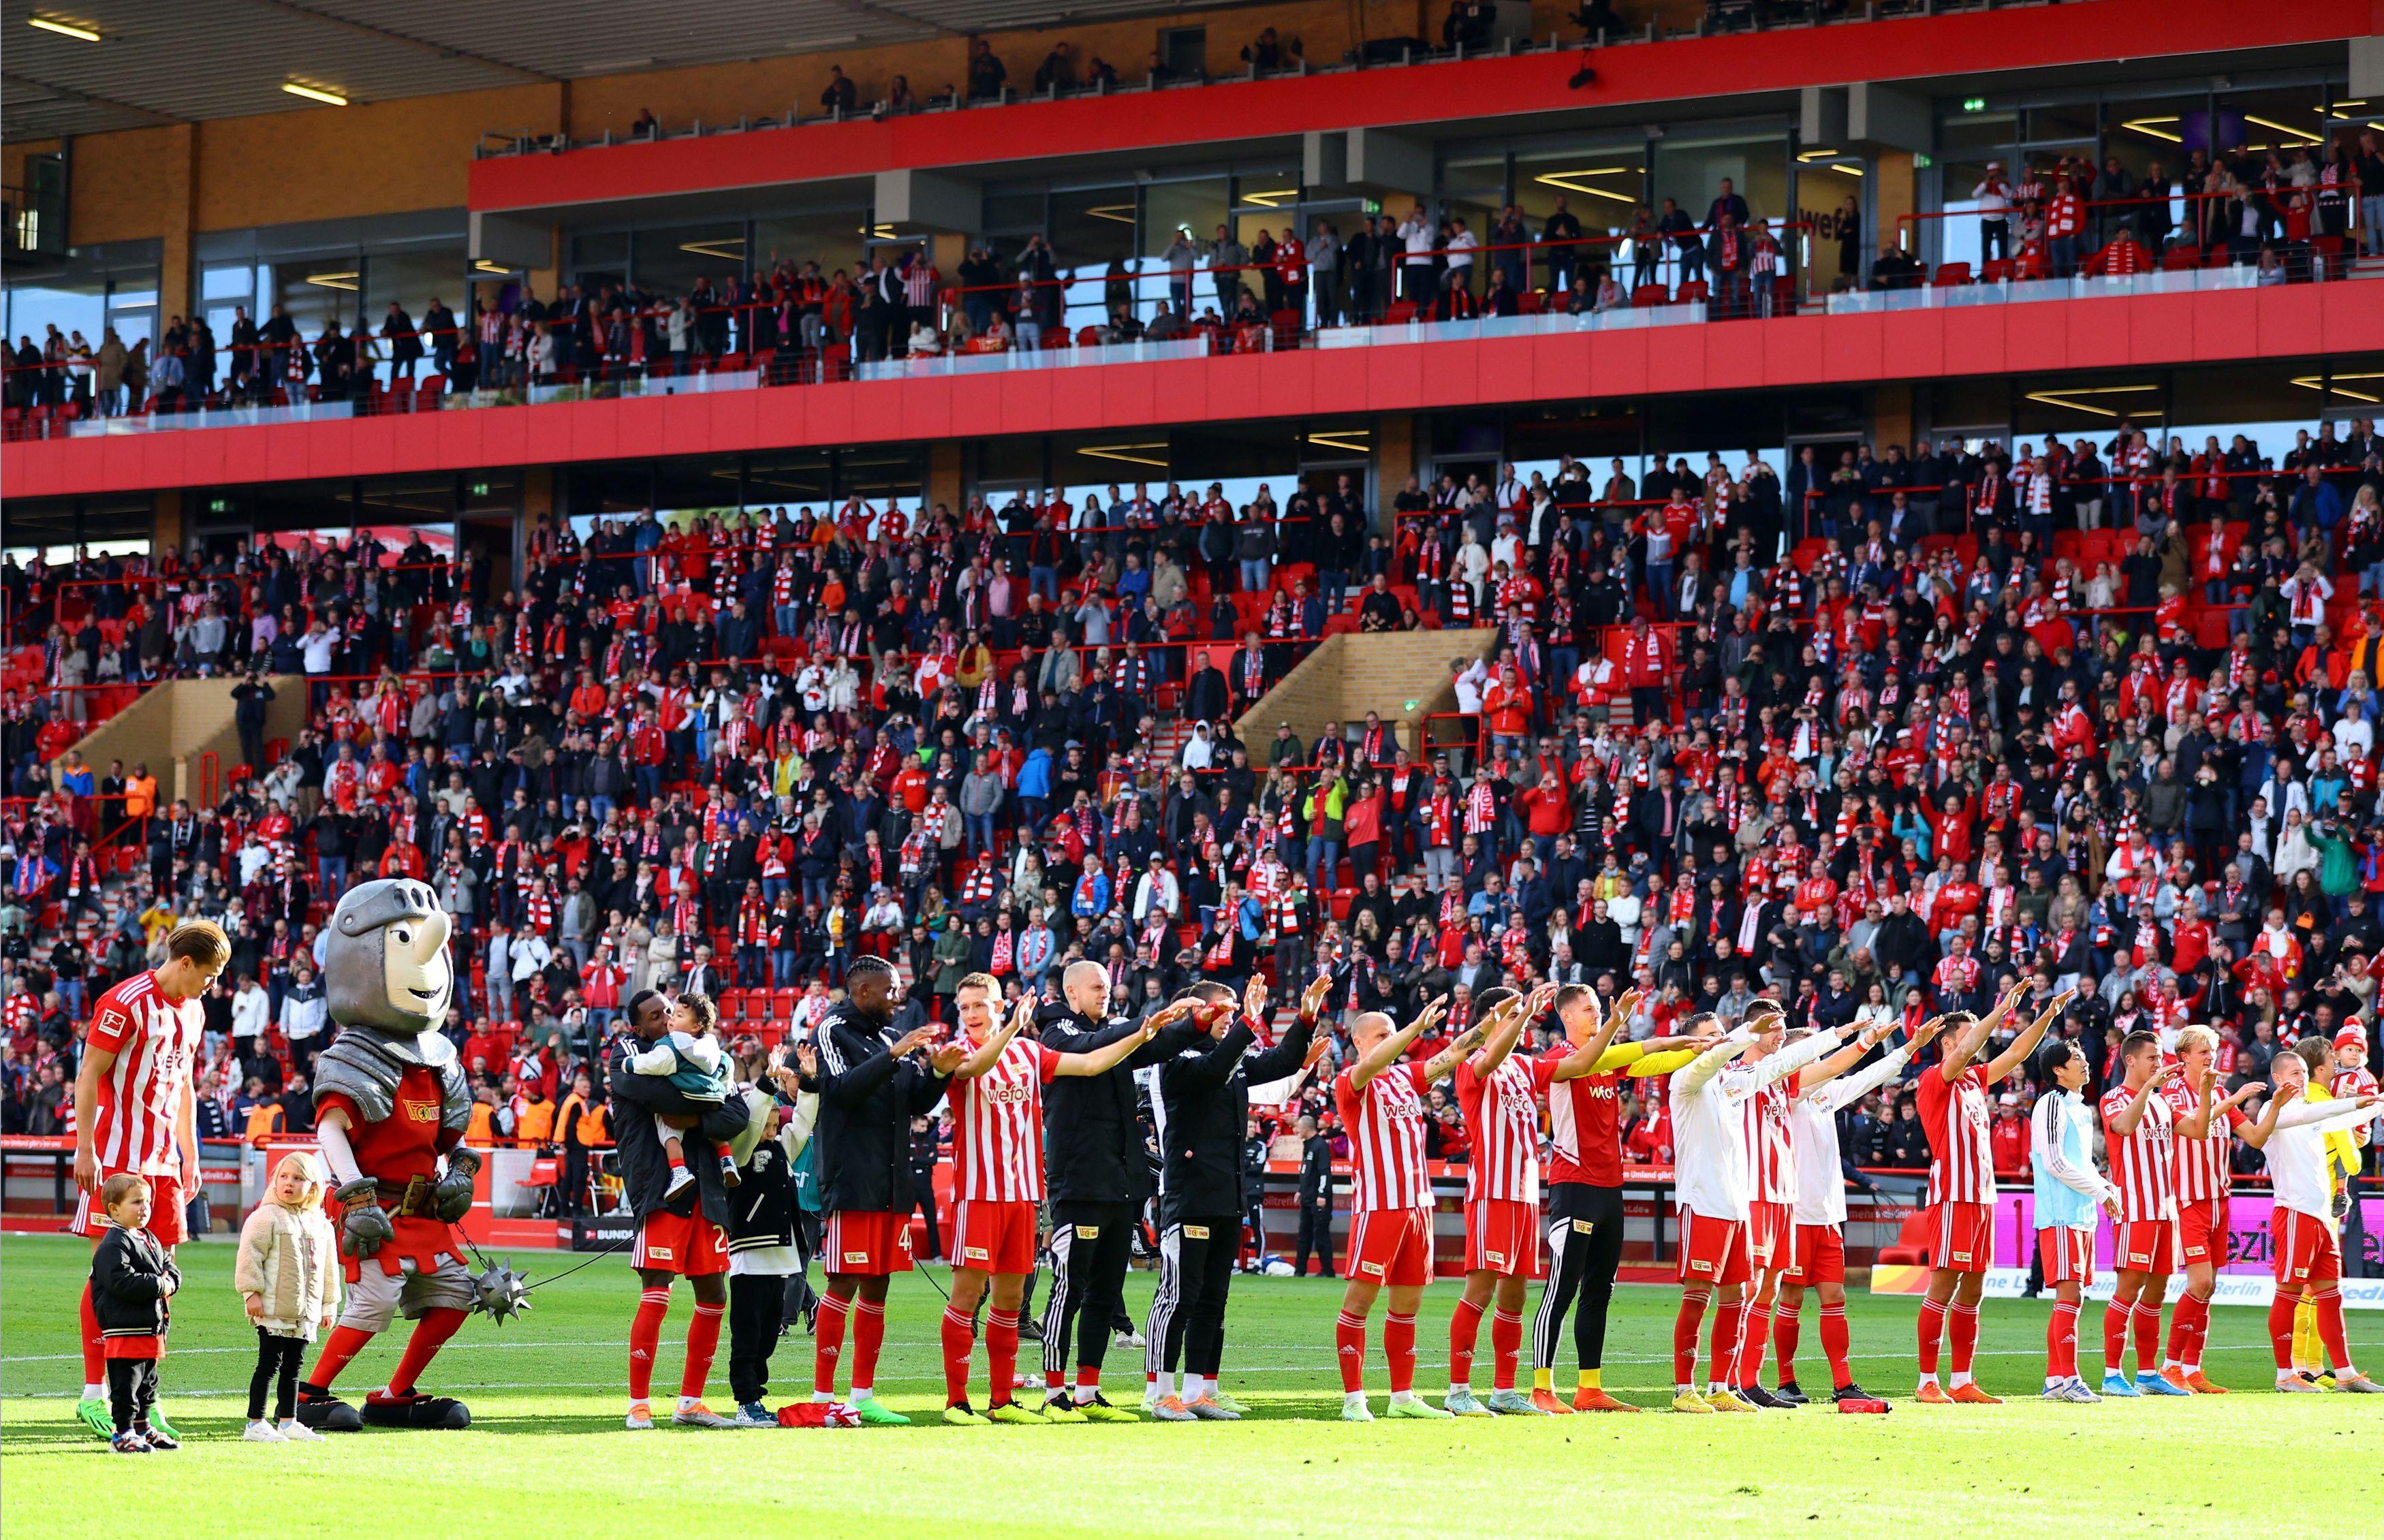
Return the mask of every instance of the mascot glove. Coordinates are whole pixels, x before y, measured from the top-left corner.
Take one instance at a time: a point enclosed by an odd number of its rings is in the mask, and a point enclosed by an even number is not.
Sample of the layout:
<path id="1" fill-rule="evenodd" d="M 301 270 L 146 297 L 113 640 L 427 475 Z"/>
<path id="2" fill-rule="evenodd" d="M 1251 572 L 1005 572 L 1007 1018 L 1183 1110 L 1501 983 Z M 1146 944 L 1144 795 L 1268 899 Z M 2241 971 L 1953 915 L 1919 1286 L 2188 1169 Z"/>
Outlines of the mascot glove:
<path id="1" fill-rule="evenodd" d="M 394 1238 L 393 1223 L 378 1201 L 379 1184 L 373 1179 L 367 1176 L 336 1189 L 332 1195 L 342 1206 L 341 1251 L 360 1259 L 369 1259 L 376 1255 L 381 1245 Z"/>
<path id="2" fill-rule="evenodd" d="M 434 1195 L 437 1214 L 441 1221 L 451 1223 L 459 1222 L 469 1212 L 475 1195 L 475 1177 L 482 1166 L 482 1158 L 475 1151 L 460 1147 L 448 1153 L 446 1173 L 437 1185 Z"/>

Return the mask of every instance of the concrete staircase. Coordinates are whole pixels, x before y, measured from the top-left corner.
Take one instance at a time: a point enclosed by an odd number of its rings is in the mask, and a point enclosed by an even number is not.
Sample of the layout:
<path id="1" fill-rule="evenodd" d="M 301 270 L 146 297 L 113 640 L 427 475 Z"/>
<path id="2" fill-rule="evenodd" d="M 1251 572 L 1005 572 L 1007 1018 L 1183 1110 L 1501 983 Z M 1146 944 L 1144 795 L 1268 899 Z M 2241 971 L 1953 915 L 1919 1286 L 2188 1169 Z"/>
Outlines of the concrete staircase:
<path id="1" fill-rule="evenodd" d="M 1315 650 L 1235 723 L 1235 732 L 1250 748 L 1254 764 L 1263 766 L 1278 724 L 1287 722 L 1305 747 L 1311 749 L 1329 722 L 1353 731 L 1371 709 L 1397 729 L 1397 742 L 1416 751 L 1426 732 L 1428 716 L 1455 710 L 1453 661 L 1480 659 L 1490 652 L 1499 633 L 1492 627 L 1471 629 L 1369 634 L 1349 632 L 1325 638 Z M 1454 724 L 1443 724 L 1435 737 L 1444 743 L 1456 738 Z"/>
<path id="2" fill-rule="evenodd" d="M 168 805 L 179 798 L 217 800 L 224 794 L 230 772 L 242 763 L 231 689 L 241 677 L 170 680 L 155 685 L 124 710 L 86 735 L 75 746 L 96 774 L 104 774 L 111 761 L 122 761 L 128 771 L 143 763 L 157 780 L 161 803 Z M 267 677 L 277 696 L 267 708 L 267 739 L 294 739 L 305 718 L 307 685 L 304 675 Z"/>

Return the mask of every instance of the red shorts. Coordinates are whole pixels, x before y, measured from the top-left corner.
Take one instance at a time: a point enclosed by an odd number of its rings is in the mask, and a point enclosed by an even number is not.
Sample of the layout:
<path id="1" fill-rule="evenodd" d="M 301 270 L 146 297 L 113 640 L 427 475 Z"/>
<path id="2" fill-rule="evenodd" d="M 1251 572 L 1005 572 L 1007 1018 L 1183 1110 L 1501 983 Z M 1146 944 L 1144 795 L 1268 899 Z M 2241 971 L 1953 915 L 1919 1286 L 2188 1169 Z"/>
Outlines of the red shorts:
<path id="1" fill-rule="evenodd" d="M 2093 1282 L 2093 1232 L 2063 1225 L 2038 1228 L 2036 1235 L 2045 1284 L 2071 1283 L 2089 1287 Z"/>
<path id="2" fill-rule="evenodd" d="M 1785 1280 L 1806 1285 L 1829 1283 L 1842 1285 L 1845 1282 L 1844 1240 L 1841 1227 L 1835 1223 L 1796 1224 L 1793 1226 L 1794 1257 L 1778 1264 Z"/>
<path id="3" fill-rule="evenodd" d="M 999 1275 L 1024 1274 L 1033 1270 L 1037 1244 L 1037 1204 L 1021 1200 L 960 1199 L 955 1206 L 953 1260 L 955 1267 L 975 1269 Z"/>
<path id="4" fill-rule="evenodd" d="M 2229 1199 L 2223 1198 L 2194 1202 L 2180 1202 L 2177 1231 L 2183 1265 L 2204 1263 L 2216 1267 L 2224 1266 L 2229 1259 Z"/>
<path id="5" fill-rule="evenodd" d="M 1352 1216 L 1347 1243 L 1347 1278 L 1389 1286 L 1422 1285 L 1430 1282 L 1433 1270 L 1433 1211 L 1424 1209 L 1357 1211 Z"/>
<path id="6" fill-rule="evenodd" d="M 2128 1222 L 2117 1226 L 2114 1242 L 2114 1269 L 2155 1273 L 2165 1278 L 2178 1268 L 2177 1222 L 2169 1220 Z"/>
<path id="7" fill-rule="evenodd" d="M 1751 1201 L 1747 1237 L 1750 1269 L 1765 1271 L 1791 1267 L 1794 1264 L 1795 1230 L 1792 1207 L 1788 1203 L 1767 1200 Z"/>
<path id="8" fill-rule="evenodd" d="M 687 1216 L 663 1210 L 642 1217 L 632 1249 L 631 1261 L 635 1268 L 663 1270 L 692 1278 L 723 1274 L 728 1270 L 727 1236 L 724 1227 L 706 1219 L 700 1211 Z"/>
<path id="9" fill-rule="evenodd" d="M 187 1242 L 184 1195 L 177 1174 L 140 1174 L 150 1187 L 153 1204 L 148 1231 L 162 1246 L 172 1248 Z M 106 1213 L 96 1192 L 79 1193 L 77 1207 L 68 1232 L 79 1236 L 96 1237 L 105 1234 L 107 1227 Z M 97 1186 L 103 1188 L 109 1177 L 122 1173 L 102 1170 Z"/>
<path id="10" fill-rule="evenodd" d="M 1993 1214 L 1992 1204 L 1948 1200 L 1936 1205 L 1931 1266 L 1935 1269 L 1968 1273 L 1984 1273 L 1990 1266 Z"/>
<path id="11" fill-rule="evenodd" d="M 826 1273 L 881 1275 L 913 1271 L 908 1215 L 888 1211 L 851 1211 L 827 1214 L 821 1256 Z"/>
<path id="12" fill-rule="evenodd" d="M 1465 1272 L 1488 1272 L 1502 1276 L 1534 1279 L 1544 1276 L 1536 1206 L 1513 1199 L 1485 1198 L 1466 1205 Z"/>
<path id="13" fill-rule="evenodd" d="M 2284 1207 L 2273 1209 L 2271 1218 L 2273 1263 L 2276 1281 L 2281 1286 L 2337 1280 L 2342 1273 L 2342 1261 L 2339 1240 L 2331 1223 Z"/>
<path id="14" fill-rule="evenodd" d="M 1678 1278 L 1683 1284 L 1736 1285 L 1747 1282 L 1751 1272 L 1746 1223 L 1682 1211 Z"/>

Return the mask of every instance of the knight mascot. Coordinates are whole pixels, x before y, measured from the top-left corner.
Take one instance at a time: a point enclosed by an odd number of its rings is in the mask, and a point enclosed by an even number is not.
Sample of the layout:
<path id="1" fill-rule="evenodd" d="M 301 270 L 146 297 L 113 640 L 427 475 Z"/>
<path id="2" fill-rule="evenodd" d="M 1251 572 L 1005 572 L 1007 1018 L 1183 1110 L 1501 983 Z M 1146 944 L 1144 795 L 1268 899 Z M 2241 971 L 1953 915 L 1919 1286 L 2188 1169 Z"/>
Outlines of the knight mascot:
<path id="1" fill-rule="evenodd" d="M 300 1421 L 323 1432 L 355 1432 L 366 1426 L 457 1430 L 469 1424 L 468 1408 L 455 1399 L 421 1394 L 416 1381 L 475 1306 L 475 1288 L 457 1223 L 470 1209 L 481 1157 L 459 1144 L 470 1120 L 471 1098 L 455 1049 L 439 1031 L 453 994 L 453 968 L 446 947 L 451 925 L 427 884 L 409 879 L 381 879 L 353 886 L 340 900 L 329 924 L 324 960 L 329 1012 L 339 1031 L 315 1066 L 318 1139 L 340 1209 L 340 1244 L 347 1284 L 344 1308 L 300 1395 Z M 401 1311 L 416 1324 L 386 1388 L 370 1392 L 360 1410 L 331 1394 L 341 1371 Z"/>

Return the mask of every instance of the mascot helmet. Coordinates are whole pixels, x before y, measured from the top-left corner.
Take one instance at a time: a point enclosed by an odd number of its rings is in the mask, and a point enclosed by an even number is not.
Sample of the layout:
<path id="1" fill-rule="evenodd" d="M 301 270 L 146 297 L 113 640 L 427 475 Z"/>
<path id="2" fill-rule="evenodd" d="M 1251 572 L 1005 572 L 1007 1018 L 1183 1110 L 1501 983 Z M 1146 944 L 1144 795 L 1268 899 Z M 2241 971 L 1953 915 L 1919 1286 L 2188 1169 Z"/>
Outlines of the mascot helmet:
<path id="1" fill-rule="evenodd" d="M 397 877 L 368 881 L 351 888 L 341 899 L 331 917 L 326 938 L 325 971 L 329 1015 L 344 1025 L 361 1025 L 391 1037 L 412 1037 L 433 1029 L 442 1022 L 453 996 L 453 968 L 446 945 L 452 925 L 428 884 Z"/>

